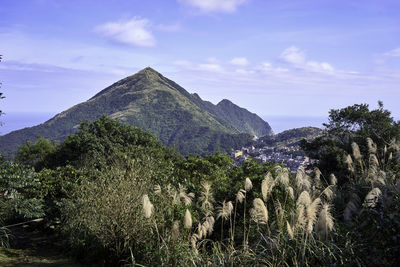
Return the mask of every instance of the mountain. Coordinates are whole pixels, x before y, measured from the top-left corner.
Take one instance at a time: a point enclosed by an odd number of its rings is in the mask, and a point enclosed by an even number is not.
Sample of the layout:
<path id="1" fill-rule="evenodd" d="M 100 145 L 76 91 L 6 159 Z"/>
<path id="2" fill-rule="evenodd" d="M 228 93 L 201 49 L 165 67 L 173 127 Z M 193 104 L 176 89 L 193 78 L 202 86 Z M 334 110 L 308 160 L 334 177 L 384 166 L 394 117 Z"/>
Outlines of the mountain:
<path id="1" fill-rule="evenodd" d="M 260 142 L 265 145 L 278 147 L 279 146 L 294 146 L 299 144 L 302 139 L 311 140 L 323 134 L 323 130 L 319 128 L 315 127 L 302 127 L 300 128 L 296 128 L 284 131 L 278 134 L 271 136 L 264 136 L 259 139 Z"/>
<path id="2" fill-rule="evenodd" d="M 146 130 L 156 135 L 164 144 L 177 147 L 182 154 L 195 153 L 212 153 L 216 151 L 228 151 L 233 147 L 240 146 L 250 141 L 253 135 L 261 136 L 272 134 L 271 127 L 257 115 L 237 106 L 228 100 L 223 100 L 216 105 L 202 99 L 196 94 L 190 94 L 183 88 L 154 70 L 148 67 L 133 75 L 119 81 L 104 89 L 88 100 L 72 107 L 40 125 L 15 131 L 0 137 L 0 152 L 4 154 L 14 154 L 19 146 L 29 140 L 33 140 L 38 136 L 53 140 L 63 140 L 66 136 L 75 132 L 78 128 L 81 121 L 93 121 L 98 119 L 103 115 Z"/>

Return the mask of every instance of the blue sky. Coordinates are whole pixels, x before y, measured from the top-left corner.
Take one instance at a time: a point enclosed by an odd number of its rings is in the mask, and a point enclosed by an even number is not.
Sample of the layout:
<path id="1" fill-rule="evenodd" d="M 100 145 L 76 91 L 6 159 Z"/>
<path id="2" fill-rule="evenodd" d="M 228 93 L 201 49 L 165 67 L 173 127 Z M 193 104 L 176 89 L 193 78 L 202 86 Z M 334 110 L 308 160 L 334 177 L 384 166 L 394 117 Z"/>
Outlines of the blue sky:
<path id="1" fill-rule="evenodd" d="M 1 110 L 12 115 L 18 113 L 42 113 L 55 114 L 88 99 L 102 89 L 116 81 L 132 74 L 147 66 L 152 67 L 181 85 L 190 92 L 196 92 L 204 99 L 217 103 L 225 97 L 265 118 L 279 116 L 327 117 L 329 109 L 343 107 L 357 103 L 367 103 L 374 107 L 380 99 L 396 118 L 400 118 L 400 24 L 400 2 L 385 0 L 332 1 L 328 0 L 149 0 L 111 0 L 107 1 L 93 0 L 0 0 L 0 54 L 4 55 L 0 66 L 0 78 L 6 99 L 1 100 Z M 2 120 L 7 124 L 7 113 Z"/>

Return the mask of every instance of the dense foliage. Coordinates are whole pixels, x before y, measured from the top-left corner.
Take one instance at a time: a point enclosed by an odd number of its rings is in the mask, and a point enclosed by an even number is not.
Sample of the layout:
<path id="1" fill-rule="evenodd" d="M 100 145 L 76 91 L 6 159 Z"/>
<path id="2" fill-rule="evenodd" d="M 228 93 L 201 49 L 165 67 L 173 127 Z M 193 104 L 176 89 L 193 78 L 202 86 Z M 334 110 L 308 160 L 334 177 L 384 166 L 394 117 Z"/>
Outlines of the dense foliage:
<path id="1" fill-rule="evenodd" d="M 400 141 L 400 124 L 391 117 L 391 113 L 383 108 L 382 102 L 379 102 L 379 109 L 370 110 L 368 104 L 358 104 L 337 110 L 334 109 L 329 112 L 329 122 L 325 124 L 326 130 L 323 135 L 311 141 L 303 141 L 301 146 L 311 157 L 319 160 L 319 167 L 324 174 L 335 173 L 339 178 L 339 182 L 342 183 L 342 178 L 349 175 L 345 158 L 347 154 L 352 154 L 352 143 L 357 143 L 362 157 L 369 158 L 369 145 L 372 140 L 376 144 L 378 149 L 377 154 L 381 155 L 388 149 L 393 151 L 397 141 Z"/>
<path id="2" fill-rule="evenodd" d="M 236 166 L 226 154 L 182 156 L 172 149 L 165 146 L 154 136 L 139 129 L 103 117 L 93 123 L 82 123 L 78 132 L 68 137 L 62 144 L 54 146 L 41 139 L 20 148 L 22 163 L 2 162 L 0 175 L 2 218 L 7 218 L 0 229 L 1 240 L 6 240 L 3 229 L 7 223 L 43 216 L 48 224 L 62 237 L 60 241 L 78 259 L 86 264 L 102 265 L 177 266 L 266 266 L 395 266 L 399 264 L 400 216 L 400 182 L 399 171 L 400 142 L 394 141 L 385 147 L 373 133 L 373 127 L 386 127 L 391 134 L 384 138 L 395 138 L 397 123 L 389 120 L 383 125 L 373 123 L 354 128 L 344 123 L 348 118 L 339 111 L 330 114 L 341 114 L 342 118 L 333 115 L 327 128 L 329 134 L 307 144 L 320 160 L 321 170 L 315 166 L 308 169 L 302 167 L 294 174 L 279 164 L 248 161 Z M 325 151 L 338 151 L 338 164 L 323 168 Z M 370 118 L 382 120 L 390 115 L 381 106 Z M 348 137 L 341 139 L 334 134 L 346 132 Z M 359 105 L 346 109 L 359 111 Z M 347 126 L 340 132 L 335 126 Z M 323 147 L 318 147 L 324 139 Z"/>

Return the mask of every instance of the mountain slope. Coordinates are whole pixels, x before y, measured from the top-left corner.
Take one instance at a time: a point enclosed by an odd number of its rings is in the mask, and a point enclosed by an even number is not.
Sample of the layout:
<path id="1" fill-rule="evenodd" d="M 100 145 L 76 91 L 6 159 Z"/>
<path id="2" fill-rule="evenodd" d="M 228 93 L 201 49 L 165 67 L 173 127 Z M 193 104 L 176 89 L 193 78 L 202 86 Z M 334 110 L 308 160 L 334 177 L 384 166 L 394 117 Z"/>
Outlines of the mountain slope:
<path id="1" fill-rule="evenodd" d="M 245 109 L 238 106 L 226 99 L 224 99 L 217 104 L 218 112 L 222 118 L 228 122 L 232 125 L 239 131 L 248 133 L 259 137 L 260 136 L 272 135 L 273 132 L 269 124 L 253 113 L 251 113 Z"/>
<path id="2" fill-rule="evenodd" d="M 151 68 L 146 68 L 133 75 L 123 79 L 104 89 L 87 101 L 74 106 L 40 125 L 12 132 L 0 138 L 0 150 L 3 154 L 14 153 L 20 145 L 29 140 L 34 140 L 38 135 L 53 140 L 63 140 L 65 136 L 77 130 L 80 122 L 85 120 L 93 121 L 105 115 L 148 131 L 156 135 L 164 144 L 175 146 L 183 153 L 210 153 L 216 151 L 227 151 L 234 146 L 239 146 L 250 140 L 251 135 L 263 135 L 271 133 L 269 125 L 256 115 L 236 106 L 227 100 L 222 101 L 217 105 L 204 101 L 196 94 L 191 94 L 174 82 L 166 78 Z"/>
<path id="3" fill-rule="evenodd" d="M 299 144 L 302 139 L 311 140 L 323 134 L 323 130 L 319 128 L 315 127 L 303 127 L 299 128 L 296 128 L 284 131 L 278 134 L 271 136 L 265 136 L 260 138 L 259 140 L 262 144 L 270 146 L 295 146 Z"/>

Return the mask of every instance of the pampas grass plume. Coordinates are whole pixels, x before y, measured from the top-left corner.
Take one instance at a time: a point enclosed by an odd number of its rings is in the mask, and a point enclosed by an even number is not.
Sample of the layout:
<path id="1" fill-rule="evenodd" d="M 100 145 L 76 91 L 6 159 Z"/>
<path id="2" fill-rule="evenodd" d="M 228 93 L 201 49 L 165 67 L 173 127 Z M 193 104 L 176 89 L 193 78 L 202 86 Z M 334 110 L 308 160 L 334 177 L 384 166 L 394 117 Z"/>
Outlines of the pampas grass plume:
<path id="1" fill-rule="evenodd" d="M 344 155 L 344 162 L 347 166 L 348 171 L 352 172 L 353 174 L 354 172 L 354 170 L 353 161 L 350 155 L 346 154 L 348 155 Z"/>
<path id="2" fill-rule="evenodd" d="M 297 207 L 296 212 L 297 216 L 296 223 L 296 229 L 299 228 L 303 229 L 303 227 L 305 223 L 304 211 L 305 209 L 303 205 L 301 205 Z"/>
<path id="3" fill-rule="evenodd" d="M 288 221 L 286 221 L 287 227 L 287 231 L 290 238 L 291 239 L 295 238 L 294 237 L 294 233 L 293 230 Z"/>
<path id="4" fill-rule="evenodd" d="M 368 207 L 375 207 L 379 197 L 382 193 L 380 189 L 378 188 L 373 188 L 367 195 L 365 198 L 365 203 L 366 203 Z"/>
<path id="5" fill-rule="evenodd" d="M 160 185 L 158 183 L 154 188 L 154 193 L 161 196 L 162 194 L 162 190 Z"/>
<path id="6" fill-rule="evenodd" d="M 152 203 L 150 201 L 147 194 L 145 194 L 144 196 L 143 194 L 142 200 L 144 216 L 147 218 L 150 218 L 153 212 L 154 207 Z"/>
<path id="7" fill-rule="evenodd" d="M 299 196 L 297 201 L 296 204 L 298 207 L 302 205 L 304 205 L 306 207 L 310 205 L 311 203 L 311 199 L 309 193 L 306 191 L 302 191 L 302 192 Z"/>
<path id="8" fill-rule="evenodd" d="M 319 214 L 318 221 L 316 225 L 316 231 L 320 239 L 326 239 L 328 235 L 333 229 L 334 223 L 333 218 L 330 211 L 331 207 L 330 205 L 325 203 L 326 204 L 323 204 L 322 208 Z"/>
<path id="9" fill-rule="evenodd" d="M 184 226 L 186 229 L 190 229 L 192 226 L 192 217 L 190 212 L 189 209 L 186 209 L 185 215 L 184 218 Z"/>
<path id="10" fill-rule="evenodd" d="M 322 193 L 324 196 L 325 194 L 325 196 L 327 200 L 331 200 L 333 196 L 333 192 L 331 188 L 333 186 L 327 186 Z"/>
<path id="11" fill-rule="evenodd" d="M 294 190 L 290 185 L 287 189 L 289 195 L 293 200 L 294 198 Z"/>
<path id="12" fill-rule="evenodd" d="M 352 152 L 354 159 L 358 161 L 362 159 L 362 155 L 361 155 L 359 147 L 357 143 L 353 142 L 351 145 L 352 149 Z"/>
<path id="13" fill-rule="evenodd" d="M 313 229 L 314 224 L 316 220 L 317 213 L 319 212 L 319 207 L 321 202 L 320 198 L 316 198 L 306 209 L 307 227 L 308 234 L 309 233 L 311 233 Z"/>
<path id="14" fill-rule="evenodd" d="M 253 219 L 256 223 L 263 224 L 267 224 L 268 222 L 268 211 L 262 199 L 258 198 L 255 198 L 253 201 L 253 208 L 251 212 L 252 214 Z"/>
<path id="15" fill-rule="evenodd" d="M 172 231 L 172 236 L 175 240 L 176 239 L 179 237 L 180 232 L 179 230 L 180 226 L 180 222 L 179 221 L 175 221 L 173 222 Z"/>
<path id="16" fill-rule="evenodd" d="M 330 185 L 331 185 L 335 186 L 337 182 L 337 180 L 336 176 L 332 173 L 331 175 L 330 173 Z"/>
<path id="17" fill-rule="evenodd" d="M 269 193 L 271 192 L 275 184 L 274 180 L 271 173 L 269 171 L 263 180 L 261 186 L 261 190 L 264 201 L 267 201 Z"/>
<path id="18" fill-rule="evenodd" d="M 237 193 L 236 197 L 236 201 L 239 201 L 237 202 L 242 203 L 245 198 L 245 193 L 246 191 L 242 189 L 240 189 Z"/>
<path id="19" fill-rule="evenodd" d="M 245 181 L 245 188 L 246 192 L 250 191 L 251 190 L 253 186 L 251 180 L 248 178 L 246 178 Z"/>
<path id="20" fill-rule="evenodd" d="M 230 218 L 229 217 L 232 213 L 233 209 L 233 205 L 231 201 L 227 202 L 224 200 L 222 203 L 222 204 L 218 209 L 217 219 L 221 217 L 226 220 L 226 219 Z"/>
<path id="21" fill-rule="evenodd" d="M 377 146 L 369 136 L 367 139 L 367 142 L 369 153 L 375 154 L 377 151 Z"/>

